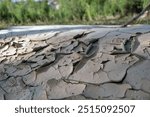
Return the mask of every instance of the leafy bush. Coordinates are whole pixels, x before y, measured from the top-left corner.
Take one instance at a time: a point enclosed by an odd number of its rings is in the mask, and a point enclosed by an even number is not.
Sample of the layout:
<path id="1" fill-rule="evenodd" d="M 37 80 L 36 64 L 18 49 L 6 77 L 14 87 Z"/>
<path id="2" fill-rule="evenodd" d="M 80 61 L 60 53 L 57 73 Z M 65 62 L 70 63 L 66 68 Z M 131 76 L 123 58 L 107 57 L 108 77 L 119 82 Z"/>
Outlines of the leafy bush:
<path id="1" fill-rule="evenodd" d="M 6 22 L 14 24 L 19 24 L 36 23 L 40 22 L 52 24 L 57 23 L 68 23 L 92 21 L 97 20 L 101 20 L 101 19 L 106 17 L 107 16 L 114 16 L 119 15 L 122 17 L 136 13 L 140 12 L 143 8 L 144 7 L 148 4 L 149 0 L 59 0 L 59 2 L 61 6 L 59 10 L 55 10 L 49 7 L 47 3 L 47 0 L 42 0 L 44 1 L 39 3 L 32 0 L 27 0 L 27 2 L 13 3 L 9 0 L 0 0 L 0 21 L 2 22 Z"/>

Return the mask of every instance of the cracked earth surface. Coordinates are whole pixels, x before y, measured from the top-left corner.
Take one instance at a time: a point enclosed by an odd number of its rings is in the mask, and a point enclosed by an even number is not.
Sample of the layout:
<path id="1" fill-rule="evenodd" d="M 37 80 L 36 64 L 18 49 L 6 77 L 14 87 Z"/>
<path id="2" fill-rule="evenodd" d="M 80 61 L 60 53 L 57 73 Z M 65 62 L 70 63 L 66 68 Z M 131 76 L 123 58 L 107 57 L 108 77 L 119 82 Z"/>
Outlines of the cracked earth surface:
<path id="1" fill-rule="evenodd" d="M 150 26 L 132 26 L 127 28 L 113 28 L 107 27 L 103 28 L 83 29 L 70 30 L 39 33 L 39 34 L 16 36 L 11 36 L 0 39 L 0 100 L 16 100 L 20 99 L 31 100 L 63 99 L 83 100 L 84 99 L 150 99 L 150 30 Z"/>

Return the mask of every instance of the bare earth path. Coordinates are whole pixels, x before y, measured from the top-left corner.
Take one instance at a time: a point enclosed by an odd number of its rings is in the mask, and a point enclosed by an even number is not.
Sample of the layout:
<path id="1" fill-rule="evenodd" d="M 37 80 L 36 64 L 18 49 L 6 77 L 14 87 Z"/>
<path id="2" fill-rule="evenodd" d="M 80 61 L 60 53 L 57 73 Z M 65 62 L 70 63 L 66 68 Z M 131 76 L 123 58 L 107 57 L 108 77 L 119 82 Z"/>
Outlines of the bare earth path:
<path id="1" fill-rule="evenodd" d="M 141 25 L 139 26 L 133 26 L 125 28 L 100 26 L 62 26 L 38 27 L 38 29 L 31 27 L 19 27 L 6 30 L 0 31 L 0 99 L 10 100 L 15 99 L 35 100 L 40 99 L 40 100 L 47 99 L 150 99 L 150 25 Z"/>

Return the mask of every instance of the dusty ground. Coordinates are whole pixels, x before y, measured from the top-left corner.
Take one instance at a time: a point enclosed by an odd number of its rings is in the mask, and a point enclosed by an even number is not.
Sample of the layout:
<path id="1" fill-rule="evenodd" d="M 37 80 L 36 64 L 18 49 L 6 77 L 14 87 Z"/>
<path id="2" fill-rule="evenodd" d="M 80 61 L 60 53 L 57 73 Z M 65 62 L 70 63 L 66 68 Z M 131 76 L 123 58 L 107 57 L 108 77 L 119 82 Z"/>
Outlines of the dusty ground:
<path id="1" fill-rule="evenodd" d="M 113 27 L 95 26 L 82 26 L 50 27 L 42 29 L 34 30 L 30 27 L 29 29 L 22 28 L 12 29 L 0 31 L 0 95 L 0 99 L 10 100 L 15 99 L 37 100 L 50 99 L 150 99 L 150 25 L 145 25 L 141 26 L 133 26 L 126 28 Z"/>

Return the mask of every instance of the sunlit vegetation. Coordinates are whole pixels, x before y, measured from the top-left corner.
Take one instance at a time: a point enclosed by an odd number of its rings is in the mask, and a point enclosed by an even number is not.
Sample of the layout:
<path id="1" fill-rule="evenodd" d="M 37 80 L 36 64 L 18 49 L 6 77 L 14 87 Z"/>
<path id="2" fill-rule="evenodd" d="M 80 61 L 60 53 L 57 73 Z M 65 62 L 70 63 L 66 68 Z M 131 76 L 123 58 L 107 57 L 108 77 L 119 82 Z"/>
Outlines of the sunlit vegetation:
<path id="1" fill-rule="evenodd" d="M 3 23 L 9 25 L 16 25 L 47 24 L 93 24 L 97 23 L 104 24 L 118 24 L 125 21 L 127 19 L 138 13 L 148 4 L 149 0 L 58 0 L 60 5 L 60 9 L 59 10 L 55 10 L 50 7 L 47 3 L 47 0 L 43 0 L 43 2 L 35 2 L 32 0 L 27 0 L 26 2 L 12 3 L 11 0 L 0 0 L 0 23 Z M 148 20 L 147 23 L 149 23 Z"/>

